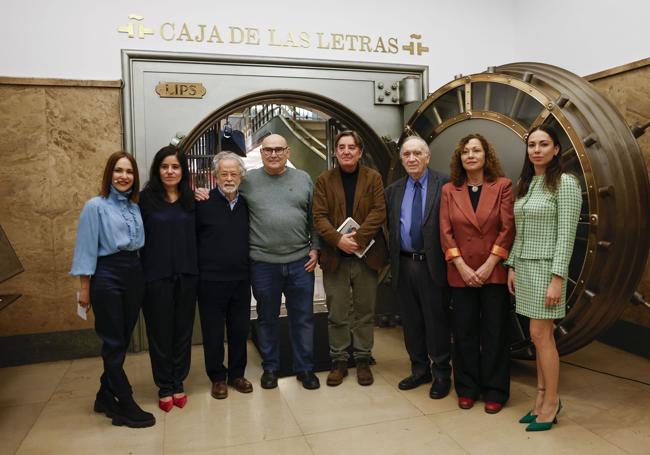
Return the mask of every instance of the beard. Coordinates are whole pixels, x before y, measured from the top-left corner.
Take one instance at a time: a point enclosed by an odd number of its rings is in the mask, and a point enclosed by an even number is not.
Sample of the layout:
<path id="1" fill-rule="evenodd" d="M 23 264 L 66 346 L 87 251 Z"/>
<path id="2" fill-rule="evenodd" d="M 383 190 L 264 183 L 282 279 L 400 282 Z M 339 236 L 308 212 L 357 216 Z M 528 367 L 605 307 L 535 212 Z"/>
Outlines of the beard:
<path id="1" fill-rule="evenodd" d="M 222 192 L 227 195 L 230 195 L 236 193 L 238 189 L 238 185 L 234 184 L 225 184 L 221 186 L 219 186 L 219 187 Z"/>

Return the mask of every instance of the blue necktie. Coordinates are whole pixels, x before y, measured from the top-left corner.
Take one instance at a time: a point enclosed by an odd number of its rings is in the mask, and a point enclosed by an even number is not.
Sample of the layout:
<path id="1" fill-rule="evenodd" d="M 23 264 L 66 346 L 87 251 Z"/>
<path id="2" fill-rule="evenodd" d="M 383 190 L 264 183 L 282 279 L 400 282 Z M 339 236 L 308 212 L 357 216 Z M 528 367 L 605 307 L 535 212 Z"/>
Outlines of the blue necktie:
<path id="1" fill-rule="evenodd" d="M 411 224 L 409 232 L 411 239 L 412 246 L 415 252 L 419 252 L 423 251 L 422 224 L 422 210 L 421 183 L 418 181 L 414 183 L 414 193 L 412 205 L 411 220 Z"/>

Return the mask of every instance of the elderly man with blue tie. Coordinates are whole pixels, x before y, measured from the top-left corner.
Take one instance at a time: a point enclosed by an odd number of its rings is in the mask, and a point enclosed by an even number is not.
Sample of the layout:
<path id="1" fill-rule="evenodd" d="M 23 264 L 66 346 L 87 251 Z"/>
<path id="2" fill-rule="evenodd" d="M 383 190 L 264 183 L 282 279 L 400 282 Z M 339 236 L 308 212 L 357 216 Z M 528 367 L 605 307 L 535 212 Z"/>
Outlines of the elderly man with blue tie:
<path id="1" fill-rule="evenodd" d="M 401 390 L 410 390 L 433 380 L 429 395 L 433 399 L 441 399 L 448 395 L 451 386 L 450 347 L 450 331 L 448 319 L 448 297 L 446 275 L 446 266 L 440 243 L 439 224 L 439 207 L 442 186 L 448 181 L 447 177 L 428 168 L 430 152 L 427 142 L 418 137 L 410 137 L 401 145 L 400 158 L 408 176 L 393 183 L 385 191 L 389 232 L 390 259 L 392 274 L 392 286 L 398 293 L 403 322 L 405 343 L 411 362 L 411 374 L 398 383 Z"/>

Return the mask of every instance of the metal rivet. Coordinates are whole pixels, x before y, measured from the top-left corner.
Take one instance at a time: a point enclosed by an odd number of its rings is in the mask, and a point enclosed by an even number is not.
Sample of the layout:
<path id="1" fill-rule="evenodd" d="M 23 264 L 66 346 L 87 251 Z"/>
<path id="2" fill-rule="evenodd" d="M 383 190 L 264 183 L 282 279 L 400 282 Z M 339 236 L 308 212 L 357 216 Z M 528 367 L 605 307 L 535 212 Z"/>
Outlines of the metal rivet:
<path id="1" fill-rule="evenodd" d="M 383 96 L 379 96 L 378 99 L 379 102 L 383 102 L 385 98 Z"/>
<path id="2" fill-rule="evenodd" d="M 377 85 L 377 86 L 379 89 L 383 89 L 384 88 L 384 84 L 381 82 L 380 81 Z"/>

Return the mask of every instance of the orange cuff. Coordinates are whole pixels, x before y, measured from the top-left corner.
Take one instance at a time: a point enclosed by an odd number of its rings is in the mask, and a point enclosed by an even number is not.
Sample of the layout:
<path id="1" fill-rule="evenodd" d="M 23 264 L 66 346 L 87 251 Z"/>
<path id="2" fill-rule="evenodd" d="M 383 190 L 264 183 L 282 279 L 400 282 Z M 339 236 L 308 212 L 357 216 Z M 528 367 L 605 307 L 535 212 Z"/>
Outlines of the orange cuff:
<path id="1" fill-rule="evenodd" d="M 500 257 L 505 260 L 507 260 L 509 255 L 509 251 L 495 244 L 491 249 L 491 253 L 496 255 Z"/>
<path id="2" fill-rule="evenodd" d="M 446 251 L 445 256 L 445 261 L 449 261 L 457 257 L 461 256 L 460 250 L 457 248 L 451 248 Z"/>

